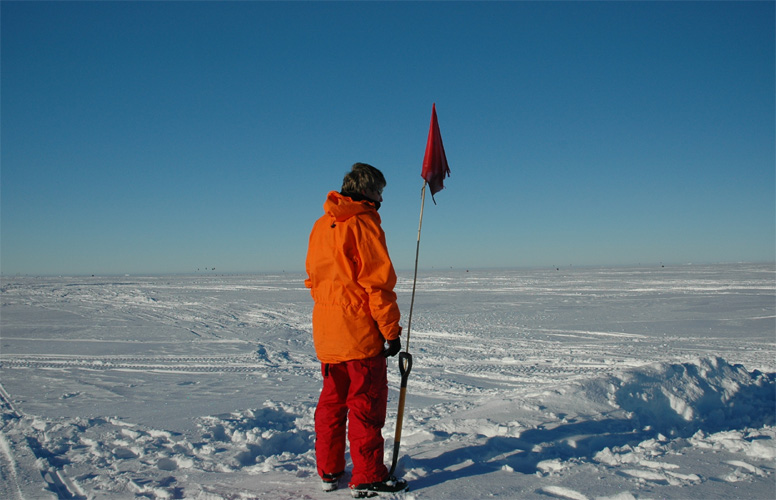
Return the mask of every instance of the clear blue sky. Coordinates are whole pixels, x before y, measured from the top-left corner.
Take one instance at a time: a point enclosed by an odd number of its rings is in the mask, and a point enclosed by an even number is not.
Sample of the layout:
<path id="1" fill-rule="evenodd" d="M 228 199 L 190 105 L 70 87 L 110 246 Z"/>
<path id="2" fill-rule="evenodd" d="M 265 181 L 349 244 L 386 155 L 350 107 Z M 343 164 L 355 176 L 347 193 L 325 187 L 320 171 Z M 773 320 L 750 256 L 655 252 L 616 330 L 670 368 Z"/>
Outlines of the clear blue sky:
<path id="1" fill-rule="evenodd" d="M 1 265 L 3 274 L 185 273 L 215 267 L 217 272 L 303 271 L 307 238 L 328 191 L 337 188 L 352 162 L 368 162 L 383 170 L 388 180 L 381 213 L 395 267 L 413 269 L 422 182 L 420 174 L 432 106 L 435 102 L 452 175 L 434 205 L 427 198 L 420 256 L 420 268 L 530 267 L 774 260 L 776 239 L 774 2 L 626 2 L 366 3 L 1 2 Z"/>

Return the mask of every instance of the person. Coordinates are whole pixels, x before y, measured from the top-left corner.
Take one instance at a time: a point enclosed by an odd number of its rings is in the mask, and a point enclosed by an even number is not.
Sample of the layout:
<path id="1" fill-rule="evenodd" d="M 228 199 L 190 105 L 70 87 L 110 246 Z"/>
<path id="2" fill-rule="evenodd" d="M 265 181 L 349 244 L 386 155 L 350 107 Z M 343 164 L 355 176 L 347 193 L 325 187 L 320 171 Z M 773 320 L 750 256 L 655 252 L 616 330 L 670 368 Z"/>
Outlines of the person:
<path id="1" fill-rule="evenodd" d="M 382 431 L 385 422 L 388 393 L 386 359 L 401 351 L 400 313 L 395 292 L 396 276 L 388 251 L 378 211 L 383 200 L 382 191 L 386 184 L 384 176 L 376 167 L 357 162 L 344 177 L 340 192 L 330 191 L 323 206 L 325 213 L 315 223 L 310 234 L 306 263 L 306 283 L 314 302 L 312 317 L 313 340 L 317 357 L 321 363 L 323 386 L 315 412 L 315 449 L 317 470 L 325 492 L 336 490 L 345 470 L 346 429 L 353 464 L 349 487 L 353 497 L 360 498 L 401 491 L 407 488 L 407 481 L 390 476 L 384 462 L 384 442 Z"/>

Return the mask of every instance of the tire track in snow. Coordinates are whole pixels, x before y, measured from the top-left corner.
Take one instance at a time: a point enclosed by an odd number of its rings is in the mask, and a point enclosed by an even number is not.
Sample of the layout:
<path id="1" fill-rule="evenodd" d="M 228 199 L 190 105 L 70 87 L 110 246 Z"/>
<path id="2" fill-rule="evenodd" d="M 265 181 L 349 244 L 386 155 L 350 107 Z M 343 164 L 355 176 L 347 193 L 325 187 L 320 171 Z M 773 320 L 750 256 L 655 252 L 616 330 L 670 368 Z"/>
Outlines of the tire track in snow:
<path id="1" fill-rule="evenodd" d="M 15 356 L 3 356 L 0 365 L 7 369 L 31 369 L 72 370 L 76 369 L 96 371 L 113 370 L 120 371 L 194 373 L 242 373 L 265 372 L 269 369 L 276 371 L 297 371 L 301 369 L 314 369 L 318 366 L 310 360 L 296 360 L 286 355 L 280 364 L 254 355 L 221 357 L 217 356 L 209 357 L 181 357 L 95 356 L 91 357 L 79 356 L 13 355 Z"/>
<path id="2" fill-rule="evenodd" d="M 0 492 L 6 498 L 20 499 L 21 500 L 25 498 L 20 482 L 18 470 L 17 461 L 12 451 L 15 447 L 5 435 L 5 429 L 9 421 L 15 421 L 21 418 L 21 414 L 15 408 L 9 396 L 0 383 L 0 409 L 2 410 L 3 424 L 0 428 L 0 476 L 3 480 L 0 486 Z"/>
<path id="3" fill-rule="evenodd" d="M 7 420 L 6 419 L 6 415 L 10 415 L 11 418 L 18 419 L 22 417 L 21 413 L 17 410 L 13 404 L 9 394 L 6 391 L 0 382 L 0 408 L 2 408 L 3 416 L 3 421 Z"/>
<path id="4" fill-rule="evenodd" d="M 0 486 L 0 493 L 6 498 L 23 500 L 25 497 L 20 485 L 19 476 L 16 461 L 11 451 L 12 447 L 1 430 L 0 432 L 0 478 L 2 478 Z"/>
<path id="5" fill-rule="evenodd" d="M 63 471 L 56 467 L 47 459 L 42 447 L 31 447 L 31 443 L 40 443 L 35 437 L 30 435 L 33 427 L 25 422 L 28 418 L 15 408 L 9 395 L 0 383 L 0 408 L 2 409 L 3 425 L 0 429 L 0 469 L 6 485 L 0 491 L 15 498 L 24 499 L 28 496 L 25 491 L 34 491 L 35 497 L 39 499 L 43 486 L 36 488 L 27 481 L 22 481 L 21 478 L 34 476 L 34 474 L 19 474 L 19 468 L 30 469 L 37 468 L 46 484 L 45 490 L 55 493 L 58 499 L 86 499 L 84 493 Z M 9 479 L 14 483 L 9 492 L 7 487 Z"/>

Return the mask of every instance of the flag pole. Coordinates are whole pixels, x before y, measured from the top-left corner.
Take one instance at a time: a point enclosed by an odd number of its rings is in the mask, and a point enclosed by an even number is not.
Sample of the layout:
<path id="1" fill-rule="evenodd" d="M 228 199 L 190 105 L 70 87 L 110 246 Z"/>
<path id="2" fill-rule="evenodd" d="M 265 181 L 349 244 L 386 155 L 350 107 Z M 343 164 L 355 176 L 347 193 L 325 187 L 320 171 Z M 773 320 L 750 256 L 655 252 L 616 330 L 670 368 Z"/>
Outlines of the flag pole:
<path id="1" fill-rule="evenodd" d="M 417 241 L 415 262 L 412 293 L 411 298 L 410 310 L 408 318 L 407 337 L 407 342 L 405 348 L 405 352 L 409 353 L 409 345 L 411 330 L 411 324 L 412 320 L 414 303 L 418 270 L 419 254 L 420 243 L 424 209 L 426 187 L 428 181 L 424 181 L 423 187 L 421 193 L 421 205 Z"/>
<path id="2" fill-rule="evenodd" d="M 419 255 L 420 242 L 426 191 L 427 181 L 424 181 L 421 196 L 421 205 L 417 241 L 415 263 L 413 281 L 410 310 L 408 318 L 407 335 L 405 350 L 399 354 L 399 365 L 401 381 L 398 408 L 391 468 L 388 475 L 393 475 L 397 466 L 399 453 L 407 384 L 408 379 L 412 366 L 412 356 L 409 352 L 409 346 L 413 311 L 417 279 Z"/>
<path id="3" fill-rule="evenodd" d="M 412 292 L 412 296 L 407 329 L 406 351 L 399 353 L 399 366 L 401 377 L 401 381 L 392 462 L 390 470 L 390 476 L 394 473 L 398 460 L 405 402 L 407 382 L 412 366 L 412 357 L 409 351 L 412 318 L 416 288 L 418 268 L 420 241 L 424 210 L 426 185 L 428 185 L 433 199 L 435 193 L 442 189 L 444 177 L 449 176 L 450 172 L 443 146 L 434 103 L 432 107 L 431 119 L 421 175 L 424 180 L 421 196 L 421 204 Z"/>

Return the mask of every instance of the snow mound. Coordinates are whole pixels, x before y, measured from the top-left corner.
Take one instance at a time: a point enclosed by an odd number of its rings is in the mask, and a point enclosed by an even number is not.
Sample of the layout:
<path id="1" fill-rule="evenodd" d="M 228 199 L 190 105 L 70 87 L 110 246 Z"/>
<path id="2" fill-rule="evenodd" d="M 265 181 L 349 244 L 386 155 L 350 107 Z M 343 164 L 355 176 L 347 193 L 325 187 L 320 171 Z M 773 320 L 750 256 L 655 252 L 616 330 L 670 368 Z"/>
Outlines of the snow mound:
<path id="1" fill-rule="evenodd" d="M 199 424 L 208 453 L 211 457 L 218 456 L 215 461 L 221 470 L 239 470 L 263 472 L 277 468 L 288 471 L 311 467 L 314 446 L 313 415 L 313 407 L 297 408 L 279 403 L 267 401 L 264 408 L 225 415 L 201 418 Z M 218 445 L 227 442 L 229 446 Z"/>
<path id="2" fill-rule="evenodd" d="M 637 368 L 606 379 L 609 403 L 631 413 L 633 419 L 643 428 L 674 435 L 689 436 L 700 430 L 709 433 L 748 427 L 760 427 L 773 424 L 776 413 L 776 374 L 768 374 L 757 371 L 749 372 L 741 365 L 730 365 L 721 357 L 695 359 L 681 364 L 663 362 Z"/>

